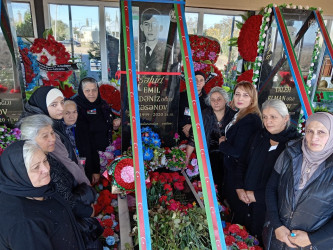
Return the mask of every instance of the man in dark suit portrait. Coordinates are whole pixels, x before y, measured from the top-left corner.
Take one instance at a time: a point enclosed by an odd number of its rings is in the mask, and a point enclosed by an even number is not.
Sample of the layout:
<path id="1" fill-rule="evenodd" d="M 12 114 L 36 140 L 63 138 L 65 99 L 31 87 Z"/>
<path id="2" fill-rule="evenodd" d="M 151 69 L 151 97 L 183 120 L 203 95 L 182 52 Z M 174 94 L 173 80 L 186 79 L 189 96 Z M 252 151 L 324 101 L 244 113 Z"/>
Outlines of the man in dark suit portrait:
<path id="1" fill-rule="evenodd" d="M 140 62 L 139 60 L 140 66 L 140 71 L 157 72 L 162 71 L 162 69 L 165 53 L 166 43 L 160 40 L 159 39 L 159 33 L 163 30 L 163 26 L 159 23 L 161 14 L 159 11 L 153 8 L 148 8 L 142 12 L 141 16 L 140 25 L 140 29 L 143 33 L 145 38 L 144 42 L 140 43 Z"/>

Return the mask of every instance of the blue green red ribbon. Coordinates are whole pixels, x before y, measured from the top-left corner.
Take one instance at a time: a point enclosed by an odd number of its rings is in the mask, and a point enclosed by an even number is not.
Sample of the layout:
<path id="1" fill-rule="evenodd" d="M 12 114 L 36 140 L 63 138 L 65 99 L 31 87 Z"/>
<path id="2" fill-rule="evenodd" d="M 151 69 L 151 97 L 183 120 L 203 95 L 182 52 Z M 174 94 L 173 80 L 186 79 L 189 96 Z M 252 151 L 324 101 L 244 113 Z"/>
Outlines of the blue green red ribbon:
<path id="1" fill-rule="evenodd" d="M 140 249 L 151 249 L 151 242 L 148 209 L 146 190 L 145 179 L 143 155 L 141 135 L 139 104 L 137 84 L 137 78 L 134 53 L 130 53 L 134 51 L 133 31 L 132 22 L 132 6 L 130 1 L 122 0 L 121 5 L 123 27 L 124 44 L 127 78 L 128 96 L 130 113 L 130 117 L 132 141 L 132 150 L 134 166 L 135 176 L 136 210 L 137 208 L 138 239 Z"/>
<path id="2" fill-rule="evenodd" d="M 198 93 L 197 93 L 195 76 L 193 62 L 192 60 L 190 44 L 186 25 L 184 5 L 182 4 L 174 4 L 174 6 L 177 18 L 177 22 L 182 56 L 184 67 L 185 79 L 188 97 L 189 103 L 191 115 L 192 128 L 194 136 L 195 143 L 201 181 L 207 219 L 212 249 L 226 249 L 223 230 L 217 202 L 215 189 L 208 153 L 207 155 L 208 150 L 205 138 L 206 138 L 204 130 Z"/>
<path id="3" fill-rule="evenodd" d="M 287 29 L 285 24 L 284 19 L 279 7 L 273 7 L 273 10 L 277 25 L 278 29 L 288 61 L 291 71 L 296 87 L 299 97 L 304 113 L 306 119 L 313 113 L 313 109 L 307 92 L 305 88 L 305 84 L 303 78 L 295 52 Z"/>

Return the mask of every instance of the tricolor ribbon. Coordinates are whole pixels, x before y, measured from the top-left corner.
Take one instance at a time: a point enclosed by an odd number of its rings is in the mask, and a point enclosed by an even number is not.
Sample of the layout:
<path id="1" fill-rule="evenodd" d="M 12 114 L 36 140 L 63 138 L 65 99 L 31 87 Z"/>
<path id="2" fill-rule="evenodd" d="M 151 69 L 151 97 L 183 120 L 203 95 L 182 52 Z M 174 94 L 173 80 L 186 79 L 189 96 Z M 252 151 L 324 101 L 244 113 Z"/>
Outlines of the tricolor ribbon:
<path id="1" fill-rule="evenodd" d="M 122 23 L 124 42 L 125 58 L 126 62 L 127 84 L 131 127 L 132 149 L 135 177 L 135 185 L 136 203 L 137 215 L 138 233 L 139 237 L 138 240 L 140 249 L 151 249 L 151 242 L 149 220 L 147 199 L 144 169 L 143 152 L 142 148 L 141 131 L 140 121 L 139 104 L 137 84 L 137 76 L 135 64 L 135 59 L 133 51 L 134 51 L 133 31 L 132 20 L 132 8 L 131 1 L 124 0 L 126 1 L 121 1 Z"/>
<path id="2" fill-rule="evenodd" d="M 273 10 L 277 25 L 278 29 L 288 61 L 295 84 L 304 113 L 306 119 L 313 113 L 313 109 L 307 92 L 305 88 L 305 85 L 301 71 L 291 40 L 282 14 L 279 7 L 273 7 Z"/>
<path id="3" fill-rule="evenodd" d="M 206 141 L 201 112 L 199 99 L 196 87 L 196 83 L 189 39 L 187 29 L 185 17 L 184 4 L 174 4 L 175 11 L 177 19 L 178 30 L 182 56 L 184 67 L 185 79 L 188 98 L 190 107 L 192 127 L 195 143 L 201 181 L 207 219 L 211 242 L 212 249 L 226 249 L 223 230 L 217 202 L 215 189 L 212 174 Z"/>

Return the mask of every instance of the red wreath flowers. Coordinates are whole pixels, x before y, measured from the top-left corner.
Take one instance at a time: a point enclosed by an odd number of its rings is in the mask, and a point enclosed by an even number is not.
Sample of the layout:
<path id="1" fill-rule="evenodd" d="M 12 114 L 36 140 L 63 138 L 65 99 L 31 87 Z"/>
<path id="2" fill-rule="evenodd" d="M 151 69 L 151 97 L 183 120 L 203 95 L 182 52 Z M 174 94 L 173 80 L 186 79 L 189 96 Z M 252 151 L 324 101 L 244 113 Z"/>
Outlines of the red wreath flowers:
<path id="1" fill-rule="evenodd" d="M 133 160 L 132 158 L 124 157 L 123 157 L 113 163 L 115 164 L 114 171 L 114 180 L 116 185 L 123 190 L 128 191 L 134 191 L 135 189 L 134 173 Z"/>
<path id="2" fill-rule="evenodd" d="M 252 82 L 253 74 L 253 69 L 249 69 L 251 70 L 248 70 L 244 72 L 240 75 L 238 76 L 237 81 L 238 83 L 242 81 Z"/>
<path id="3" fill-rule="evenodd" d="M 117 112 L 120 112 L 121 106 L 121 100 L 120 91 L 115 87 L 111 85 L 107 84 L 102 84 L 99 89 L 100 89 L 100 94 L 103 100 L 104 99 L 111 107 L 111 108 Z"/>
<path id="4" fill-rule="evenodd" d="M 52 35 L 48 35 L 46 39 L 40 38 L 35 39 L 30 49 L 33 54 L 37 56 L 37 61 L 46 66 L 53 67 L 57 65 L 65 64 L 69 64 L 70 54 L 66 50 L 63 44 L 56 41 Z M 42 77 L 44 85 L 51 86 L 59 86 L 61 81 L 66 81 L 72 73 L 72 71 L 49 71 L 41 69 L 40 74 Z"/>
<path id="5" fill-rule="evenodd" d="M 257 51 L 258 47 L 257 43 L 259 40 L 260 28 L 262 21 L 262 15 L 253 15 L 246 20 L 242 27 L 240 31 L 239 37 L 237 41 L 238 45 L 238 50 L 240 54 L 241 57 L 246 61 L 254 62 L 257 55 Z"/>

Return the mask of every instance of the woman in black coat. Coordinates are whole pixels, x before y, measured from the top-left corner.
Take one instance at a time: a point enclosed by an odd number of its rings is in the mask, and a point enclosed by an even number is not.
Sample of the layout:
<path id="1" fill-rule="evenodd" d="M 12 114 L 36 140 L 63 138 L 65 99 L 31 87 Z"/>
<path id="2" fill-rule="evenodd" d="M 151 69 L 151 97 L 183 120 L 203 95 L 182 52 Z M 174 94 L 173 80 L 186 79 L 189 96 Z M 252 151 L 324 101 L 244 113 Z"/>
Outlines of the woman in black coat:
<path id="1" fill-rule="evenodd" d="M 180 141 L 181 140 L 189 139 L 191 135 L 193 136 L 191 121 L 191 116 L 190 112 L 189 103 L 188 97 L 186 91 L 185 91 L 181 93 L 180 94 L 179 102 L 178 123 L 178 129 L 180 137 Z M 200 71 L 196 71 L 195 74 L 198 95 L 199 97 L 200 107 L 202 111 L 206 108 L 207 108 L 207 106 L 205 102 L 207 95 L 203 88 L 205 85 L 205 74 Z"/>
<path id="2" fill-rule="evenodd" d="M 225 132 L 225 136 L 222 136 L 219 140 L 219 149 L 224 155 L 224 164 L 225 172 L 223 193 L 222 194 L 227 200 L 234 215 L 234 223 L 238 223 L 237 212 L 238 206 L 238 197 L 235 190 L 235 182 L 234 173 L 238 163 L 238 161 L 252 134 L 256 132 L 262 128 L 262 122 L 260 116 L 260 111 L 258 107 L 257 92 L 252 83 L 243 81 L 236 85 L 234 91 L 234 96 L 232 101 L 232 105 L 239 110 L 233 118 L 233 119 L 226 127 Z"/>
<path id="3" fill-rule="evenodd" d="M 295 128 L 289 126 L 290 123 L 288 110 L 283 101 L 276 99 L 272 99 L 262 103 L 262 111 L 264 128 L 253 135 L 239 160 L 237 168 L 235 173 L 236 177 L 235 187 L 240 201 L 239 206 L 240 206 L 238 218 L 242 218 L 241 224 L 249 230 L 250 234 L 258 238 L 260 242 L 266 213 L 265 196 L 267 182 L 274 168 L 275 163 L 278 157 L 285 148 L 287 142 L 300 136 Z"/>
<path id="4" fill-rule="evenodd" d="M 101 98 L 97 81 L 94 78 L 88 77 L 81 80 L 78 91 L 78 95 L 73 99 L 76 103 L 78 107 L 78 118 L 76 126 L 76 131 L 75 138 L 80 157 L 86 157 L 85 171 L 87 176 L 91 182 L 93 184 L 97 183 L 100 177 L 100 163 L 98 151 L 103 151 L 112 143 L 112 130 L 117 129 L 120 125 L 120 119 L 113 119 L 109 105 Z"/>
<path id="5" fill-rule="evenodd" d="M 214 182 L 218 187 L 218 191 L 220 195 L 222 189 L 224 172 L 223 164 L 223 155 L 219 148 L 219 138 L 225 134 L 225 128 L 227 124 L 231 121 L 234 116 L 236 112 L 227 105 L 229 101 L 229 97 L 223 88 L 219 87 L 214 87 L 210 91 L 205 100 L 207 107 L 202 113 L 203 121 L 210 160 Z M 186 162 L 188 163 L 190 156 L 194 150 L 195 145 L 191 137 L 188 143 L 186 150 L 187 158 Z"/>
<path id="6" fill-rule="evenodd" d="M 333 243 L 333 239 L 332 235 L 333 229 L 333 190 L 332 186 L 333 180 L 333 115 L 325 112 L 318 112 L 311 115 L 306 122 L 305 131 L 305 138 L 289 142 L 286 148 L 281 154 L 277 160 L 267 186 L 266 197 L 267 215 L 267 219 L 264 226 L 263 240 L 266 249 L 270 250 L 281 249 L 316 249 L 321 250 L 332 249 Z"/>
<path id="7" fill-rule="evenodd" d="M 0 233 L 0 249 L 26 250 L 45 249 L 63 249 L 84 250 L 85 248 L 73 214 L 70 207 L 66 203 L 50 186 L 50 168 L 46 156 L 42 151 L 35 143 L 22 141 L 18 141 L 7 147 L 0 158 L 0 218 L 1 222 Z"/>

